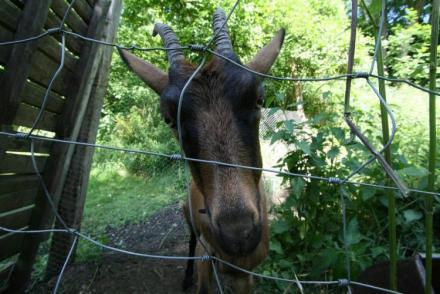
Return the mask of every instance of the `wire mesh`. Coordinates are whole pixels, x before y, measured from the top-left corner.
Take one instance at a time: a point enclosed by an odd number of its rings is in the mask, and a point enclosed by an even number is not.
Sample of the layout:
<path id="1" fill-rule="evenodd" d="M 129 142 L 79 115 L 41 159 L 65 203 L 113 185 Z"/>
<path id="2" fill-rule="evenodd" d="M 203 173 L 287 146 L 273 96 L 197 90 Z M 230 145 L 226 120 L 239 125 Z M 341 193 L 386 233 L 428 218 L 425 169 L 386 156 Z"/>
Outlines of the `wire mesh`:
<path id="1" fill-rule="evenodd" d="M 440 92 L 434 91 L 416 84 L 406 79 L 381 76 L 372 73 L 379 46 L 378 46 L 385 18 L 384 0 L 382 3 L 382 8 L 379 32 L 376 41 L 372 64 L 369 72 L 351 72 L 335 76 L 321 77 L 305 77 L 301 78 L 281 77 L 259 73 L 209 48 L 216 37 L 215 34 L 205 46 L 194 44 L 171 49 L 162 47 L 144 48 L 135 45 L 125 46 L 86 37 L 71 31 L 65 28 L 65 22 L 76 0 L 72 0 L 66 10 L 60 26 L 48 29 L 44 33 L 21 40 L 7 41 L 0 42 L 0 46 L 7 46 L 35 41 L 50 35 L 61 34 L 61 60 L 48 85 L 41 104 L 40 110 L 35 119 L 29 132 L 25 133 L 0 132 L 1 136 L 29 141 L 32 164 L 48 201 L 56 218 L 62 224 L 63 229 L 31 230 L 14 230 L 0 226 L 0 230 L 10 233 L 25 234 L 59 233 L 70 234 L 74 236 L 70 251 L 58 276 L 54 292 L 58 291 L 66 268 L 78 240 L 83 239 L 103 249 L 140 257 L 156 259 L 189 260 L 195 260 L 211 263 L 217 285 L 220 293 L 223 293 L 221 282 L 216 269 L 215 263 L 221 263 L 234 269 L 259 278 L 297 284 L 300 288 L 304 285 L 334 285 L 345 288 L 350 292 L 350 284 L 388 293 L 400 293 L 395 291 L 353 281 L 350 278 L 349 248 L 346 238 L 346 200 L 348 195 L 342 186 L 348 184 L 400 191 L 404 194 L 408 192 L 439 197 L 440 193 L 415 189 L 405 189 L 404 184 L 395 180 L 397 187 L 369 183 L 349 181 L 351 177 L 358 173 L 366 166 L 372 162 L 387 148 L 391 145 L 397 126 L 394 117 L 390 108 L 374 87 L 369 78 L 381 79 L 392 82 L 405 83 L 422 91 L 435 95 L 440 96 Z M 386 109 L 392 121 L 392 134 L 389 141 L 369 160 L 363 164 L 345 179 L 320 177 L 309 174 L 302 174 L 281 170 L 248 166 L 232 163 L 186 157 L 182 149 L 180 154 L 167 154 L 143 150 L 111 146 L 37 136 L 33 134 L 46 107 L 50 90 L 59 73 L 64 66 L 65 42 L 66 37 L 80 38 L 85 41 L 128 50 L 150 51 L 189 50 L 200 53 L 202 58 L 197 68 L 187 82 L 182 90 L 179 98 L 178 115 L 177 121 L 179 142 L 182 142 L 182 134 L 180 122 L 181 111 L 184 94 L 194 77 L 204 66 L 207 54 L 211 54 L 227 61 L 234 65 L 261 77 L 280 81 L 303 82 L 321 82 L 344 79 L 365 79 Z M 219 165 L 234 168 L 257 170 L 286 176 L 327 182 L 332 185 L 340 186 L 340 197 L 342 211 L 343 237 L 345 246 L 347 278 L 333 281 L 303 281 L 296 279 L 288 279 L 264 275 L 241 268 L 212 254 L 208 249 L 208 245 L 198 237 L 205 250 L 205 255 L 192 257 L 184 256 L 169 256 L 149 254 L 131 251 L 105 245 L 78 231 L 68 227 L 58 213 L 49 191 L 39 171 L 35 160 L 34 145 L 35 140 L 47 141 L 64 144 L 71 144 L 141 155 L 166 157 L 171 160 L 184 161 L 187 169 L 188 162 L 193 161 L 198 163 Z M 222 26 L 223 28 L 237 7 L 241 0 L 237 0 L 234 4 Z M 352 60 L 354 55 L 354 44 L 348 58 Z M 190 180 L 188 169 L 186 173 L 188 185 Z M 389 166 L 390 170 L 384 169 L 388 173 L 394 172 Z M 352 30 L 357 30 L 355 21 Z M 190 211 L 191 219 L 193 224 L 192 210 Z M 188 201 L 192 200 L 188 192 Z M 356 13 L 351 16 L 356 18 Z"/>

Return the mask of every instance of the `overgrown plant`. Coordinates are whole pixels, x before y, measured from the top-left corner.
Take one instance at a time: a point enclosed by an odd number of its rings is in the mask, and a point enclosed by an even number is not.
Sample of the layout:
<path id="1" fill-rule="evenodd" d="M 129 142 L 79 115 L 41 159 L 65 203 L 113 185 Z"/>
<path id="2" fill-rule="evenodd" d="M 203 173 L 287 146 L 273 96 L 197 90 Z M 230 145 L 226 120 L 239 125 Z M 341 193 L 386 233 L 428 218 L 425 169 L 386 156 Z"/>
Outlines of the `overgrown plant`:
<path id="1" fill-rule="evenodd" d="M 325 181 L 311 180 L 294 177 L 284 177 L 284 181 L 289 188 L 290 194 L 282 205 L 271 210 L 275 217 L 271 227 L 271 253 L 268 262 L 263 269 L 265 273 L 294 279 L 295 274 L 301 279 L 318 280 L 323 279 L 332 280 L 346 277 L 345 254 L 342 232 L 342 221 L 340 197 L 338 186 Z M 286 121 L 280 124 L 278 130 L 272 134 L 272 140 L 289 144 L 292 148 L 279 165 L 292 172 L 323 177 L 337 177 L 343 179 L 371 156 L 361 144 L 352 140 L 349 132 L 340 116 L 333 112 L 324 112 L 314 117 L 305 123 Z M 347 239 L 350 249 L 348 253 L 351 265 L 352 278 L 356 279 L 360 272 L 376 262 L 388 260 L 387 215 L 388 200 L 384 191 L 377 188 L 345 186 L 349 196 L 347 200 Z M 424 247 L 423 201 L 419 195 L 413 195 L 407 200 L 396 194 L 397 207 L 398 257 L 402 258 L 411 256 L 416 252 L 422 252 Z M 426 170 L 408 161 L 402 152 L 407 148 L 399 146 L 399 136 L 391 148 L 394 155 L 392 165 L 412 187 L 420 188 L 426 185 Z M 353 114 L 364 133 L 379 147 L 381 135 L 377 119 L 379 112 L 370 110 L 365 112 L 358 111 Z M 385 173 L 377 163 L 372 163 L 353 179 L 362 182 L 385 184 Z M 280 283 L 276 286 L 283 290 L 287 285 Z M 418 134 L 411 132 L 412 139 L 417 138 Z M 436 209 L 440 210 L 440 203 L 436 202 Z M 438 235 L 440 231 L 438 224 L 435 229 Z M 440 246 L 440 240 L 436 239 L 436 246 Z"/>

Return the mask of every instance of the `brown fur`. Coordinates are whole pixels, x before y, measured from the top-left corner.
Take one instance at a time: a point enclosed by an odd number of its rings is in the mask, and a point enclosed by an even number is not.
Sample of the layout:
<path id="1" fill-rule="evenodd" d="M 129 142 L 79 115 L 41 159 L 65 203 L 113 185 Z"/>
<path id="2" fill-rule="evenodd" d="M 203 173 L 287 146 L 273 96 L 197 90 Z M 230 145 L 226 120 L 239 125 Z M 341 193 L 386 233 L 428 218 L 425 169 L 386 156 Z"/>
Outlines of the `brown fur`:
<path id="1" fill-rule="evenodd" d="M 260 114 L 259 105 L 263 98 L 261 81 L 254 75 L 223 60 L 216 57 L 200 71 L 190 84 L 183 98 L 181 117 L 182 145 L 187 157 L 258 167 L 262 167 L 259 139 L 259 124 Z M 261 171 L 229 167 L 213 164 L 205 164 L 189 161 L 192 177 L 190 192 L 192 219 L 190 215 L 189 202 L 184 205 L 184 212 L 188 223 L 208 247 L 208 253 L 250 271 L 263 261 L 268 253 L 268 220 L 265 196 L 261 187 Z M 144 62 L 125 51 L 120 51 L 125 62 L 152 88 L 161 95 L 161 113 L 174 132 L 175 136 L 179 138 L 177 127 L 177 112 L 180 93 L 188 78 L 195 70 L 194 66 L 182 60 L 172 63 L 167 76 L 148 63 Z M 284 30 L 280 30 L 268 46 L 264 48 L 251 63 L 252 69 L 266 73 L 278 54 L 284 37 Z M 220 263 L 220 270 L 233 276 L 234 293 L 250 293 L 253 285 L 252 277 Z M 198 293 L 210 293 L 213 288 L 211 284 L 212 275 L 211 262 L 197 262 L 198 276 Z M 193 262 L 189 260 L 184 283 L 185 289 L 191 284 Z M 192 235 L 190 243 L 190 255 L 194 254 L 196 238 Z M 232 51 L 228 57 L 240 63 L 238 58 Z M 199 255 L 205 255 L 200 245 L 197 251 Z"/>

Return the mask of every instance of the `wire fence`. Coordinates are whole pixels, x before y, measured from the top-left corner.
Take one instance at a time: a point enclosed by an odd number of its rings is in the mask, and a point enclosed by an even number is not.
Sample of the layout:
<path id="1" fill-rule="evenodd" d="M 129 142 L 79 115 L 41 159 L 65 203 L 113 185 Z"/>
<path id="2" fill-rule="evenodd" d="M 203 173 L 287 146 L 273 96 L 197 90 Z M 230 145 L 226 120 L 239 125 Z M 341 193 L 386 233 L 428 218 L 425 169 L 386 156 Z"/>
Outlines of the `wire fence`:
<path id="1" fill-rule="evenodd" d="M 386 16 L 385 1 L 383 0 L 379 28 L 370 69 L 368 72 L 352 72 L 355 47 L 356 13 L 352 13 L 351 38 L 349 50 L 349 64 L 348 73 L 339 75 L 323 77 L 305 77 L 299 78 L 274 76 L 257 72 L 209 48 L 218 34 L 216 34 L 204 45 L 196 45 L 192 44 L 171 49 L 162 47 L 142 48 L 135 45 L 125 46 L 86 37 L 68 30 L 65 26 L 65 22 L 76 0 L 72 0 L 69 5 L 59 26 L 48 29 L 44 33 L 24 39 L 0 42 L 0 46 L 6 46 L 36 41 L 49 35 L 61 34 L 60 64 L 53 75 L 47 87 L 43 97 L 40 109 L 29 131 L 25 133 L 0 132 L 1 136 L 28 141 L 33 167 L 46 198 L 56 218 L 63 228 L 59 229 L 33 230 L 16 230 L 0 227 L 0 231 L 19 234 L 32 234 L 55 233 L 70 234 L 74 236 L 70 249 L 57 279 L 53 292 L 57 293 L 61 284 L 63 276 L 78 240 L 82 239 L 104 249 L 124 254 L 153 259 L 184 260 L 195 260 L 211 263 L 219 293 L 223 293 L 223 288 L 216 267 L 216 263 L 220 263 L 237 270 L 259 278 L 285 282 L 297 285 L 300 292 L 303 292 L 302 285 L 333 285 L 346 288 L 351 294 L 351 286 L 356 286 L 368 288 L 387 293 L 400 293 L 396 291 L 354 281 L 350 279 L 349 247 L 346 234 L 346 202 L 349 197 L 343 185 L 363 186 L 396 191 L 404 195 L 414 194 L 439 197 L 440 193 L 429 191 L 407 188 L 405 184 L 383 158 L 382 153 L 391 145 L 397 128 L 397 124 L 391 109 L 370 80 L 372 78 L 399 83 L 405 83 L 424 92 L 440 96 L 440 92 L 429 89 L 416 84 L 407 79 L 382 76 L 373 73 L 375 62 L 380 46 L 380 40 Z M 188 162 L 194 162 L 236 168 L 254 170 L 310 180 L 323 181 L 339 187 L 342 216 L 343 234 L 347 276 L 343 279 L 331 281 L 311 281 L 295 279 L 289 279 L 265 275 L 244 269 L 218 257 L 208 250 L 207 244 L 196 234 L 199 242 L 205 249 L 205 255 L 192 257 L 184 256 L 170 256 L 140 253 L 106 245 L 67 225 L 60 215 L 36 163 L 34 148 L 35 141 L 47 141 L 56 143 L 77 145 L 148 156 L 158 156 L 181 161 L 185 163 L 188 188 L 190 180 L 190 174 L 188 170 Z M 233 163 L 187 157 L 182 147 L 181 112 L 185 92 L 194 78 L 204 66 L 208 54 L 216 56 L 238 67 L 261 77 L 279 81 L 302 82 L 322 82 L 336 80 L 346 80 L 348 90 L 352 79 L 365 79 L 384 107 L 392 123 L 391 134 L 389 139 L 378 152 L 351 120 L 349 110 L 350 91 L 346 91 L 346 105 L 344 117 L 351 130 L 364 144 L 373 156 L 344 179 L 333 177 L 322 177 L 309 174 L 293 173 L 282 169 L 262 168 Z M 119 147 L 40 136 L 33 134 L 39 123 L 46 107 L 52 86 L 64 66 L 65 42 L 66 37 L 79 38 L 85 41 L 127 50 L 152 51 L 187 50 L 200 53 L 202 58 L 198 66 L 184 86 L 180 94 L 177 115 L 178 136 L 181 149 L 181 154 L 168 154 L 144 150 Z M 381 163 L 386 173 L 393 181 L 395 186 L 384 185 L 372 183 L 350 181 L 351 178 L 376 159 Z M 222 29 L 226 26 L 229 19 L 241 1 L 236 0 L 222 24 Z M 190 193 L 188 194 L 191 222 L 193 223 L 193 217 Z M 357 0 L 352 0 L 353 5 L 352 10 L 357 12 Z"/>

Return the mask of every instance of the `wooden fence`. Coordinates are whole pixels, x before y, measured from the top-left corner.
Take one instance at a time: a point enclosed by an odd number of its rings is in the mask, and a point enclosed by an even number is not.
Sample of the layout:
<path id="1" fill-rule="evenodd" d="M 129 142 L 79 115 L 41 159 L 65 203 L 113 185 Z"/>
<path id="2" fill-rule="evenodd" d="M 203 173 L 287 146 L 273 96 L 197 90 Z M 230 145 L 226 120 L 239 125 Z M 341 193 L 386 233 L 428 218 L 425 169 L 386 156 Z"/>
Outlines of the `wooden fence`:
<path id="1" fill-rule="evenodd" d="M 63 139 L 91 142 L 95 141 L 112 52 L 112 48 L 85 41 L 66 35 L 65 65 L 54 83 L 45 109 L 35 134 Z M 0 47 L 0 130 L 12 132 L 27 132 L 32 125 L 40 109 L 45 90 L 60 63 L 61 55 L 60 33 L 47 36 L 37 41 Z M 53 215 L 34 170 L 30 154 L 30 143 L 26 140 L 0 137 L 0 226 L 16 229 L 38 229 L 49 228 L 54 225 Z M 35 145 L 35 157 L 38 168 L 63 218 L 70 227 L 79 228 L 82 213 L 93 150 L 83 147 L 39 141 Z M 0 0 L 0 42 L 22 39 L 39 34 L 50 28 L 59 26 L 70 2 L 65 0 Z M 29 280 L 40 243 L 47 239 L 48 235 L 25 235 L 0 232 L 0 289 L 12 293 L 22 293 Z M 113 42 L 121 10 L 121 0 L 76 0 L 66 20 L 67 29 L 88 37 Z M 71 236 L 57 235 L 52 237 L 47 276 L 57 273 L 71 243 Z"/>

